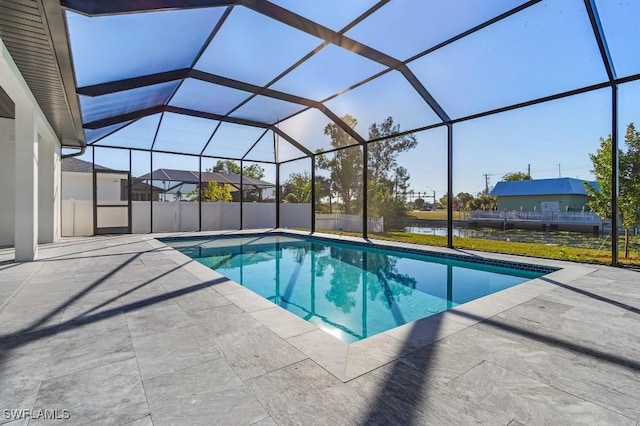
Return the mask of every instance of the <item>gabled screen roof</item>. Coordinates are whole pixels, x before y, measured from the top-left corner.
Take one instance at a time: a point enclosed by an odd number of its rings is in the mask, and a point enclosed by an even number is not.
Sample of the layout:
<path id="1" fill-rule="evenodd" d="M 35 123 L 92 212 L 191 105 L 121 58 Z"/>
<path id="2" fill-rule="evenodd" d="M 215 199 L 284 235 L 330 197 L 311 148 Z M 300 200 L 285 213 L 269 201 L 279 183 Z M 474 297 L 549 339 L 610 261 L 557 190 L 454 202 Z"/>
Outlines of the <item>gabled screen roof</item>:
<path id="1" fill-rule="evenodd" d="M 66 0 L 65 4 L 69 37 L 87 144 L 226 158 L 278 162 L 335 149 L 326 133 L 328 124 L 337 126 L 354 145 L 368 142 L 370 126 L 392 116 L 402 133 L 414 132 L 616 84 L 621 76 L 627 81 L 640 79 L 640 62 L 631 50 L 640 43 L 621 42 L 621 27 L 633 37 L 640 37 L 635 20 L 637 5 L 601 1 L 511 0 L 433 2 L 418 0 L 299 1 L 277 0 L 173 0 L 143 2 Z M 281 155 L 273 150 L 280 145 Z"/>

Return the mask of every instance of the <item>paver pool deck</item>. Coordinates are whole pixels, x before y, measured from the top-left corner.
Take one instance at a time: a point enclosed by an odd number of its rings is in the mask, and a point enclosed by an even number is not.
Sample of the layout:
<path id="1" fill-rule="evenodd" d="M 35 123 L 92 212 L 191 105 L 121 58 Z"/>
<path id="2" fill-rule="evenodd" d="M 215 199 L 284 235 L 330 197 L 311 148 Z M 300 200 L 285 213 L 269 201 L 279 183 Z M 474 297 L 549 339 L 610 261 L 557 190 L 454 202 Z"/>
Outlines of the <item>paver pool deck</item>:
<path id="1" fill-rule="evenodd" d="M 453 310 L 348 345 L 155 240 L 156 234 L 71 238 L 40 247 L 38 262 L 16 264 L 11 249 L 0 250 L 0 424 L 103 424 L 128 425 L 203 424 L 259 425 L 456 424 L 595 424 L 640 425 L 640 271 L 457 250 L 457 254 L 557 266 L 560 271 L 461 306 Z M 18 418 L 19 410 L 32 410 L 31 414 L 67 410 L 69 419 Z"/>

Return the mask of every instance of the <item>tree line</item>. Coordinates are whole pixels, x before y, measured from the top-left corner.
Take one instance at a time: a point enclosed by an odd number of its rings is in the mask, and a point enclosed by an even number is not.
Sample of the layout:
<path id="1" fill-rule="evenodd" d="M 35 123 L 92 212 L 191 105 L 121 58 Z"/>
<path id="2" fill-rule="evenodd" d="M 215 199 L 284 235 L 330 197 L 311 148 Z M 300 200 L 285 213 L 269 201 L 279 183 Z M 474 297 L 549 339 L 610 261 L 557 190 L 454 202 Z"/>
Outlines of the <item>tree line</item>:
<path id="1" fill-rule="evenodd" d="M 410 175 L 406 169 L 398 164 L 397 158 L 400 153 L 411 150 L 417 146 L 417 140 L 414 134 L 400 134 L 400 126 L 394 123 L 392 116 L 381 122 L 369 124 L 367 140 L 382 140 L 367 145 L 367 212 L 369 216 L 384 217 L 386 222 L 390 219 L 406 215 L 408 210 L 406 193 L 409 186 Z M 328 123 L 324 129 L 324 134 L 330 137 L 331 149 L 337 150 L 327 154 L 318 153 L 316 157 L 316 169 L 327 171 L 326 176 L 316 176 L 315 188 L 316 208 L 317 212 L 341 212 L 347 214 L 362 215 L 364 195 L 363 176 L 364 178 L 363 148 L 346 132 L 334 123 Z M 288 202 L 311 202 L 311 178 L 308 172 L 298 172 L 290 175 L 283 185 L 284 200 Z M 357 118 L 347 114 L 341 119 L 354 130 L 358 124 Z"/>
<path id="2" fill-rule="evenodd" d="M 340 212 L 357 215 L 362 214 L 363 202 L 363 149 L 347 132 L 334 123 L 328 123 L 324 129 L 324 134 L 330 137 L 333 152 L 325 154 L 318 151 L 316 158 L 316 169 L 327 171 L 326 176 L 316 175 L 315 194 L 312 194 L 311 175 L 305 171 L 291 173 L 282 184 L 283 201 L 294 203 L 309 203 L 315 195 L 317 212 Z M 386 223 L 389 219 L 405 216 L 409 208 L 406 195 L 410 178 L 407 169 L 398 164 L 398 155 L 417 147 L 417 140 L 414 134 L 401 134 L 399 125 L 395 124 L 391 116 L 380 123 L 372 123 L 368 128 L 368 140 L 381 140 L 367 144 L 367 207 L 369 216 L 384 217 Z M 625 257 L 629 256 L 629 242 L 630 232 L 640 221 L 640 133 L 631 122 L 627 127 L 624 140 L 624 150 L 619 148 L 619 192 L 618 205 L 621 222 L 625 232 Z M 600 138 L 600 146 L 595 153 L 589 155 L 598 187 L 586 183 L 585 188 L 589 197 L 588 206 L 604 220 L 612 218 L 611 193 L 612 142 L 610 134 L 607 138 Z M 458 193 L 453 201 L 458 210 L 489 210 L 497 208 L 497 201 L 487 188 L 475 195 L 465 192 Z M 231 201 L 234 188 L 229 184 L 210 182 L 202 189 L 204 201 Z M 220 159 L 213 168 L 206 171 L 240 174 L 240 167 L 236 162 Z M 257 179 L 265 178 L 264 169 L 255 163 L 243 168 L 243 175 Z M 502 175 L 502 181 L 532 180 L 531 175 L 526 172 L 516 171 Z M 354 130 L 359 123 L 356 118 L 348 114 L 341 119 Z M 439 199 L 441 206 L 447 207 L 447 195 Z M 416 205 L 423 204 L 416 200 Z"/>

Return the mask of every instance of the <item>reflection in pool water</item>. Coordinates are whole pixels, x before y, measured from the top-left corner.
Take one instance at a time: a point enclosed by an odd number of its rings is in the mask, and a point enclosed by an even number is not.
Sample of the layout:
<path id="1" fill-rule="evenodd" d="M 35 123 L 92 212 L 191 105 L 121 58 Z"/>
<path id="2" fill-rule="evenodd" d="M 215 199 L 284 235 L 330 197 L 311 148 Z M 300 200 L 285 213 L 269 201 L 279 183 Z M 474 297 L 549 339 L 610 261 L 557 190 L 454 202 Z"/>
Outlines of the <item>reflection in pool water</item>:
<path id="1" fill-rule="evenodd" d="M 269 236 L 255 237 L 204 239 L 179 239 L 164 242 L 180 251 L 295 314 L 347 342 L 353 342 L 415 320 L 429 316 L 542 275 L 542 273 L 396 251 L 326 241 L 315 239 Z"/>

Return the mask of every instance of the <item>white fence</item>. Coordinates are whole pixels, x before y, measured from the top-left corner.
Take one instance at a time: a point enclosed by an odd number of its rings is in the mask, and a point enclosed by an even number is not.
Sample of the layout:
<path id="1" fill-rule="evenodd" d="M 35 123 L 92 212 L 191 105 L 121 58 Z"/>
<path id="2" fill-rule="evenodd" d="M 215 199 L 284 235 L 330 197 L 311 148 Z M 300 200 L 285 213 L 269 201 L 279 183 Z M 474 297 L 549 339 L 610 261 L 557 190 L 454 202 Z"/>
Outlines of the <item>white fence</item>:
<path id="1" fill-rule="evenodd" d="M 325 230 L 341 230 L 349 232 L 362 232 L 363 224 L 362 216 L 342 214 L 316 214 L 316 230 L 320 231 Z M 370 232 L 379 233 L 384 232 L 384 222 L 382 217 L 376 218 L 369 217 L 368 220 L 368 231 Z"/>
<path id="2" fill-rule="evenodd" d="M 302 228 L 311 229 L 311 204 L 309 203 L 304 204 L 288 203 L 282 203 L 280 206 L 280 226 L 283 228 L 287 228 L 291 229 L 296 228 Z"/>
<path id="3" fill-rule="evenodd" d="M 503 221 L 505 220 L 511 222 L 522 221 L 539 222 L 549 224 L 575 224 L 601 226 L 603 222 L 598 215 L 593 212 L 529 212 L 507 211 L 480 211 L 469 211 L 469 220 Z"/>
<path id="4" fill-rule="evenodd" d="M 82 236 L 93 235 L 93 202 L 90 200 L 62 200 L 61 222 L 61 232 L 62 236 Z"/>
<path id="5" fill-rule="evenodd" d="M 170 202 L 154 201 L 153 206 L 153 232 L 166 232 L 197 231 L 199 227 L 199 208 L 198 203 L 190 202 Z M 62 200 L 62 236 L 85 236 L 93 234 L 93 205 L 91 200 Z M 202 204 L 202 230 L 208 230 L 240 229 L 240 203 L 206 202 Z M 275 203 L 243 203 L 244 228 L 275 228 L 276 218 Z M 285 203 L 280 206 L 281 226 L 289 228 L 311 228 L 311 204 L 295 204 Z M 151 231 L 150 211 L 151 207 L 149 201 L 132 201 L 132 233 L 147 233 Z M 106 215 L 110 214 L 111 209 L 100 209 L 101 221 L 105 226 L 108 224 L 114 226 Z M 123 209 L 114 209 L 113 213 L 121 214 Z"/>
<path id="6" fill-rule="evenodd" d="M 153 232 L 174 232 L 195 231 L 199 230 L 199 204 L 194 202 L 173 202 L 153 201 Z M 81 200 L 62 200 L 62 236 L 84 236 L 93 235 L 93 201 Z M 240 229 L 240 203 L 226 202 L 203 202 L 202 207 L 202 229 L 206 231 Z M 272 203 L 243 203 L 243 228 L 274 228 L 276 223 L 276 205 Z M 311 228 L 311 204 L 282 203 L 280 207 L 280 226 L 284 228 Z M 339 214 L 316 214 L 316 230 L 340 230 L 354 232 L 362 232 L 362 216 Z M 151 207 L 149 201 L 132 201 L 132 233 L 148 233 L 151 229 L 150 211 Z M 115 226 L 119 225 L 108 218 L 109 214 L 118 214 L 120 217 L 125 209 L 106 209 L 99 210 L 102 225 Z M 370 232 L 384 232 L 383 218 L 369 218 L 368 227 Z M 126 217 L 118 218 L 118 223 L 126 224 Z"/>
<path id="7" fill-rule="evenodd" d="M 197 231 L 199 227 L 199 204 L 194 202 L 162 202 L 158 201 L 153 203 L 153 232 L 162 232 Z M 240 203 L 206 202 L 202 204 L 202 230 L 215 230 L 236 229 L 240 227 Z M 133 202 L 133 222 L 132 233 L 139 233 L 149 232 L 150 228 L 149 221 L 150 202 Z M 254 210 L 259 209 L 264 216 L 270 216 L 270 210 L 274 210 L 274 204 L 246 204 L 242 207 L 246 210 Z M 263 227 L 256 224 L 251 226 L 248 222 L 245 227 Z M 136 215 L 136 203 L 140 210 L 145 210 Z M 275 211 L 273 216 L 275 224 Z"/>

